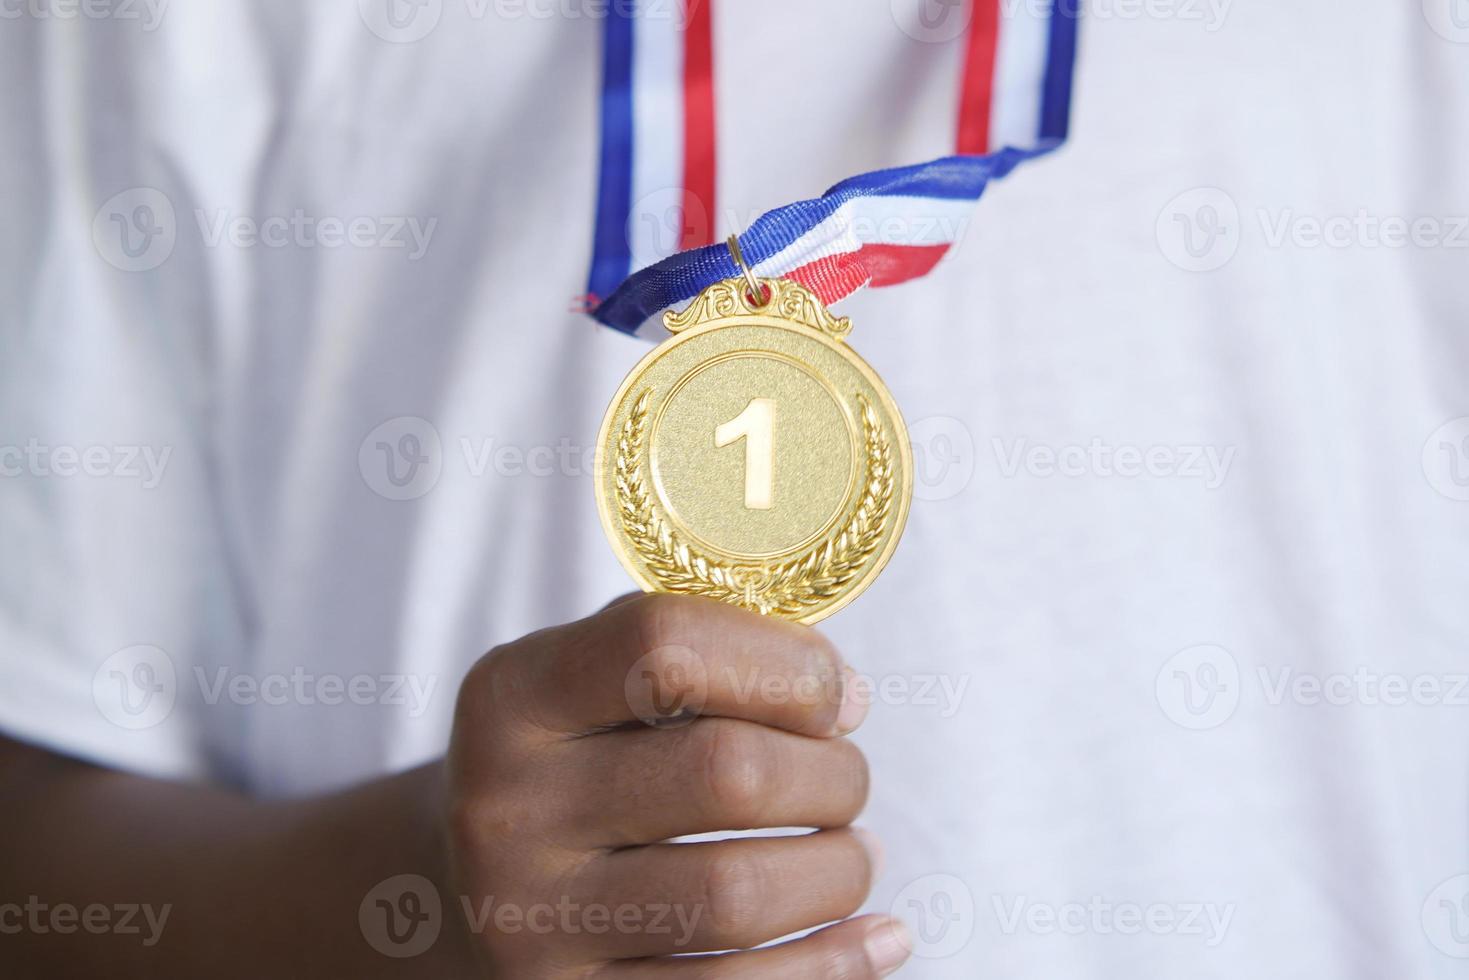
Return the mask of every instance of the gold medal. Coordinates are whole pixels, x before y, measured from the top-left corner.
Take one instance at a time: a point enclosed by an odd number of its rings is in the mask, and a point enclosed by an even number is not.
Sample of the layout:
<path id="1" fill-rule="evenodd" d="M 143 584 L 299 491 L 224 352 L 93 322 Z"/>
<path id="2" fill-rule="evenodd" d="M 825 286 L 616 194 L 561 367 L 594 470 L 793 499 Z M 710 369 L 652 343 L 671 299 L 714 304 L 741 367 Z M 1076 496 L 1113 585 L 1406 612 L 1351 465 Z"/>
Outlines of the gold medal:
<path id="1" fill-rule="evenodd" d="M 621 563 L 645 590 L 707 596 L 769 615 L 810 623 L 826 618 L 865 589 L 890 559 L 904 526 L 912 492 L 911 452 L 904 421 L 880 377 L 844 342 L 851 322 L 833 316 L 810 291 L 790 280 L 754 278 L 731 243 L 743 276 L 708 286 L 685 310 L 663 316 L 672 335 L 644 358 L 626 378 L 608 408 L 597 443 L 598 512 Z"/>

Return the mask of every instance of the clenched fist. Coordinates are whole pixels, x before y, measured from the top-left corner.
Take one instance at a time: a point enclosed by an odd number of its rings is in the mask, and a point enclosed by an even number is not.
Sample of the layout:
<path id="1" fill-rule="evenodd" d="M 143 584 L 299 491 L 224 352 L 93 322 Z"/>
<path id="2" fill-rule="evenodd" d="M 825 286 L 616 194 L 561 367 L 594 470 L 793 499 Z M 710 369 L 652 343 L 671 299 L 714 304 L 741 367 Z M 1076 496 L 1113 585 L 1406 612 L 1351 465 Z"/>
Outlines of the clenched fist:
<path id="1" fill-rule="evenodd" d="M 471 670 L 460 692 L 447 767 L 451 884 L 463 901 L 462 925 L 476 954 L 494 977 L 883 977 L 896 970 L 911 945 L 898 922 L 878 915 L 850 919 L 782 945 L 752 949 L 775 938 L 851 916 L 866 897 L 877 869 L 879 848 L 869 833 L 848 826 L 864 806 L 869 784 L 865 759 L 845 736 L 860 723 L 866 710 L 837 651 L 815 631 L 703 599 L 654 595 L 622 601 L 580 622 L 538 632 L 493 651 Z M 817 827 L 800 835 L 673 843 L 672 838 L 724 830 Z"/>

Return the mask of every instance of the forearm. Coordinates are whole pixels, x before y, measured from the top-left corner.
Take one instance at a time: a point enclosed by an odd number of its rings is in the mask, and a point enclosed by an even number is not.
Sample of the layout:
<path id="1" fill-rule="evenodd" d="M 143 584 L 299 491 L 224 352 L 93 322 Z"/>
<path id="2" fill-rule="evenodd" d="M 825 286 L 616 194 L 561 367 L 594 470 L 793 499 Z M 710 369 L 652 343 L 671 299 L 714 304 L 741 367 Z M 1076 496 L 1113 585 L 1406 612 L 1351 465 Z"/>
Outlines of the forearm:
<path id="1" fill-rule="evenodd" d="M 0 951 L 19 976 L 90 975 L 121 977 L 256 977 L 273 975 L 379 977 L 462 976 L 469 951 L 453 924 L 456 912 L 446 903 L 446 926 L 431 950 L 411 959 L 389 958 L 371 948 L 359 928 L 358 908 L 374 884 L 402 873 L 422 874 L 440 885 L 445 879 L 442 841 L 439 833 L 440 767 L 436 764 L 324 798 L 267 804 L 228 791 L 172 784 L 88 766 L 0 740 Z M 84 918 L 89 905 L 108 908 L 106 927 L 99 910 Z M 131 918 L 128 932 L 119 928 L 125 915 Z"/>

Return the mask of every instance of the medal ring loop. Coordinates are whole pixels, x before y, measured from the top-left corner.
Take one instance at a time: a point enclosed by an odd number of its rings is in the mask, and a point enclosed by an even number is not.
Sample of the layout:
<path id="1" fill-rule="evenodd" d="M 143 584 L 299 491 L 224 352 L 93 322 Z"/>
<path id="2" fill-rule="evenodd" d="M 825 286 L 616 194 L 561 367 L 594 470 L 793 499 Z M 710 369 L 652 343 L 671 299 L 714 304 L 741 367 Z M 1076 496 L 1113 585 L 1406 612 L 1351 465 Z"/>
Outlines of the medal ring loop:
<path id="1" fill-rule="evenodd" d="M 735 264 L 742 274 L 749 291 L 749 299 L 755 307 L 763 307 L 770 301 L 771 295 L 770 289 L 759 282 L 743 258 L 737 235 L 732 234 L 727 240 L 727 245 Z"/>

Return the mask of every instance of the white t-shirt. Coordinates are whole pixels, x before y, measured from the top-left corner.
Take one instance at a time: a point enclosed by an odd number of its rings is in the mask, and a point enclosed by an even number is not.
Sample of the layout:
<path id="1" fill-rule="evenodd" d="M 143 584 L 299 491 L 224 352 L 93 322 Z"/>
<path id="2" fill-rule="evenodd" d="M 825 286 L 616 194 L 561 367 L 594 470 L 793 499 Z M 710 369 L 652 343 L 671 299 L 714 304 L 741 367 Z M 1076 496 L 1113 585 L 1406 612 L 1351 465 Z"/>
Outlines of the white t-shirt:
<path id="1" fill-rule="evenodd" d="M 1096 1 L 1083 25 L 1071 144 L 991 187 L 953 254 L 924 280 L 851 298 L 852 343 L 892 387 L 915 435 L 919 486 L 902 546 L 873 588 L 822 627 L 877 685 L 878 703 L 857 738 L 874 769 L 867 823 L 885 839 L 889 861 L 869 905 L 910 917 L 921 942 L 912 977 L 1462 977 L 1469 939 L 1469 565 L 1469 180 L 1469 18 L 1459 2 Z M 309 794 L 414 765 L 443 751 L 458 678 L 490 645 L 587 613 L 630 586 L 599 529 L 587 460 L 606 401 L 645 347 L 570 311 L 585 284 L 594 207 L 600 34 L 599 4 L 432 0 L 389 41 L 367 28 L 377 0 L 242 2 L 132 6 L 141 19 L 68 17 L 58 2 L 0 26 L 0 730 L 123 770 L 230 783 L 264 795 Z M 922 43 L 903 31 L 920 2 L 739 2 L 716 7 L 721 234 L 857 171 L 942 156 L 953 140 L 960 43 Z"/>

